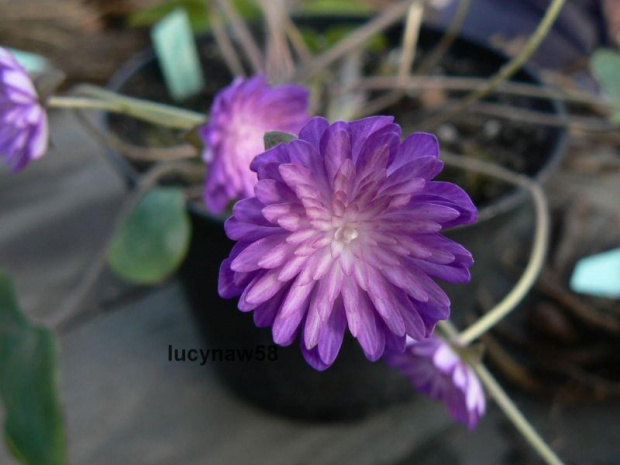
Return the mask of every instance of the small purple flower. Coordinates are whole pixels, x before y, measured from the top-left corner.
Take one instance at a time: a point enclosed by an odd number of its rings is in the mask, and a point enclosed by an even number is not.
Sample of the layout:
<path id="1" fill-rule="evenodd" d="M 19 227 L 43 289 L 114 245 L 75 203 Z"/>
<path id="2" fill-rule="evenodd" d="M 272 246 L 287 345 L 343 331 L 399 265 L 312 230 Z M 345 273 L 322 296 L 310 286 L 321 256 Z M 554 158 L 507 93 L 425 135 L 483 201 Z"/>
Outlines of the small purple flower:
<path id="1" fill-rule="evenodd" d="M 4 161 L 14 172 L 22 169 L 31 161 L 41 157 L 46 153 L 48 142 L 48 123 L 45 111 L 38 101 L 38 96 L 33 84 L 27 72 L 7 50 L 0 46 L 0 156 L 4 157 Z"/>
<path id="2" fill-rule="evenodd" d="M 257 174 L 250 172 L 249 166 L 254 157 L 264 151 L 263 135 L 269 131 L 280 131 L 297 134 L 299 130 L 309 119 L 308 111 L 309 91 L 303 87 L 289 84 L 274 86 L 270 86 L 262 75 L 257 75 L 248 79 L 238 78 L 230 85 L 218 93 L 212 106 L 210 120 L 200 131 L 206 147 L 203 157 L 208 166 L 204 197 L 208 208 L 215 213 L 222 213 L 230 200 L 252 197 Z"/>
<path id="3" fill-rule="evenodd" d="M 485 413 L 486 405 L 484 392 L 478 377 L 473 371 L 446 342 L 434 335 L 427 339 L 419 342 L 409 340 L 404 353 L 398 353 L 386 352 L 385 360 L 390 365 L 398 369 L 411 380 L 416 389 L 434 399 L 443 401 L 447 406 L 451 415 L 457 420 L 467 425 L 471 431 L 475 428 L 481 416 Z"/>
<path id="4" fill-rule="evenodd" d="M 439 320 L 448 318 L 450 302 L 446 294 L 431 278 L 438 278 L 452 282 L 467 282 L 470 278 L 468 268 L 473 262 L 471 254 L 461 246 L 439 234 L 442 229 L 475 221 L 476 209 L 465 192 L 452 183 L 431 181 L 442 169 L 437 140 L 432 134 L 413 134 L 401 143 L 401 129 L 389 116 L 377 116 L 348 123 L 338 122 L 330 125 L 324 118 L 314 118 L 299 132 L 299 139 L 279 145 L 256 157 L 250 167 L 259 175 L 254 197 L 237 202 L 225 226 L 227 235 L 238 242 L 220 268 L 219 293 L 224 298 L 240 297 L 238 306 L 241 311 L 253 311 L 256 326 L 272 326 L 274 342 L 288 346 L 301 332 L 301 348 L 308 363 L 320 371 L 329 367 L 337 356 L 347 327 L 360 344 L 367 358 L 375 362 L 387 348 L 403 352 L 407 335 L 416 340 L 428 338 Z"/>

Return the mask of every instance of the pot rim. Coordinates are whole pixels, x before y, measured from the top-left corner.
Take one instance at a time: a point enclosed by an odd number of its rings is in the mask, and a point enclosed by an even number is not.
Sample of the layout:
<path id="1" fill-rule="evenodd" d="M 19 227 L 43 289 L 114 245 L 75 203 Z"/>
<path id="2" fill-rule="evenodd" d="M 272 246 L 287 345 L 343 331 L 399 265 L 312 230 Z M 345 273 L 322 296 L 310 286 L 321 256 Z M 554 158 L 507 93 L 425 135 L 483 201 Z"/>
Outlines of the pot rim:
<path id="1" fill-rule="evenodd" d="M 463 230 L 476 227 L 515 208 L 522 203 L 528 194 L 524 188 L 515 187 L 507 193 L 488 203 L 478 210 L 478 218 L 475 223 L 457 227 L 450 230 Z M 157 58 L 153 46 L 149 46 L 130 57 L 114 74 L 105 87 L 110 90 L 117 92 L 128 82 L 131 77 Z M 541 184 L 545 183 L 557 169 L 565 154 L 568 141 L 568 131 L 563 127 L 551 128 L 556 131 L 556 137 L 551 150 L 546 160 L 538 171 L 531 177 Z M 113 149 L 109 148 L 106 152 L 113 165 L 130 186 L 136 184 L 141 174 L 131 164 L 129 160 Z M 487 45 L 475 38 L 460 32 L 455 42 L 459 42 L 485 49 L 489 53 L 494 55 L 504 62 L 510 61 L 510 57 L 501 51 Z M 188 202 L 187 206 L 189 211 L 210 221 L 222 225 L 228 216 L 215 215 L 193 202 Z M 531 79 L 532 83 L 542 87 L 544 84 L 538 72 L 531 65 L 526 64 L 518 71 Z M 553 110 L 550 114 L 561 116 L 566 115 L 566 106 L 563 100 L 554 97 L 547 100 L 551 105 Z M 362 22 L 368 17 L 364 16 L 344 16 L 336 18 L 338 22 L 347 23 Z M 334 21 L 334 17 L 316 15 L 300 17 L 295 19 L 311 21 Z M 439 33 L 444 33 L 446 29 L 435 25 L 423 24 L 422 29 Z M 104 127 L 109 125 L 109 115 L 103 113 L 100 122 Z M 198 38 L 209 37 L 209 32 L 198 36 Z"/>

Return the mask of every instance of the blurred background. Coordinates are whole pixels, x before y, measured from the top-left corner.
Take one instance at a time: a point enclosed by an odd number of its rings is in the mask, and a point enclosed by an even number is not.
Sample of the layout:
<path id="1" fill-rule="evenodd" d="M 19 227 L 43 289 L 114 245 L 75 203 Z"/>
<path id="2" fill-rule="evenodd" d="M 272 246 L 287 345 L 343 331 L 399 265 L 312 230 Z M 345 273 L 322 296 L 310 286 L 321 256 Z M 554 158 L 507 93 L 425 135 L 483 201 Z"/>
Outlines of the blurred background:
<path id="1" fill-rule="evenodd" d="M 107 272 L 93 299 L 99 311 L 60 335 L 61 395 L 66 418 L 71 463 L 80 464 L 308 464 L 519 464 L 540 463 L 500 411 L 493 405 L 474 433 L 454 424 L 442 406 L 418 397 L 354 422 L 318 423 L 296 421 L 266 412 L 240 400 L 221 384 L 211 367 L 167 362 L 167 346 L 200 347 L 181 287 L 176 279 L 152 288 L 129 286 Z M 567 125 L 570 137 L 562 164 L 546 184 L 553 215 L 553 243 L 547 266 L 528 301 L 485 340 L 489 364 L 539 431 L 569 464 L 620 464 L 620 306 L 617 298 L 575 292 L 568 283 L 580 260 L 620 248 L 620 130 L 607 130 L 593 135 Z M 123 181 L 106 160 L 105 149 L 66 112 L 51 113 L 52 146 L 49 155 L 16 176 L 0 170 L 0 265 L 14 277 L 23 310 L 37 322 L 45 323 L 73 290 L 103 244 L 126 189 Z M 150 27 L 177 7 L 187 8 L 196 34 L 209 30 L 203 0 L 0 0 L 0 45 L 36 54 L 67 74 L 66 88 L 83 81 L 105 85 L 126 61 L 150 44 Z M 617 50 L 620 37 L 620 0 L 570 0 L 531 63 L 547 83 L 606 96 L 590 67 L 591 56 L 602 48 Z M 517 53 L 538 24 L 550 1 L 544 0 L 470 0 L 460 32 L 509 55 Z M 291 11 L 301 14 L 369 15 L 389 7 L 391 0 L 321 1 L 290 0 Z M 425 10 L 424 22 L 448 28 L 461 8 L 459 0 L 433 0 Z M 492 251 L 504 258 L 506 274 L 514 278 L 522 267 L 517 250 Z M 474 298 L 478 306 L 488 308 L 496 298 L 482 289 Z M 244 15 L 252 21 L 260 17 L 249 0 Z M 620 284 L 620 264 L 604 268 Z M 15 463 L 0 444 L 0 463 Z M 604 117 L 595 110 L 578 108 L 581 116 Z M 450 140 L 450 127 L 439 136 Z"/>

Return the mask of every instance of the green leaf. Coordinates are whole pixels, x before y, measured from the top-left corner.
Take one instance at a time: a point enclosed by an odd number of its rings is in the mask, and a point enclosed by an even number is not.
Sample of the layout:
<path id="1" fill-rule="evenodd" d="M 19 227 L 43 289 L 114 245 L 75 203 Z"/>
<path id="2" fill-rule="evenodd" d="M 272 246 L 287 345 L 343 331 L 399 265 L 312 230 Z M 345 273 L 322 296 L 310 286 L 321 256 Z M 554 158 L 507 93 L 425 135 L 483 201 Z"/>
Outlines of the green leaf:
<path id="1" fill-rule="evenodd" d="M 205 32 L 208 28 L 208 20 L 204 0 L 169 0 L 132 12 L 129 17 L 129 24 L 133 27 L 147 27 L 156 23 L 178 8 L 182 8 L 186 9 L 194 32 Z"/>
<path id="2" fill-rule="evenodd" d="M 64 428 L 58 390 L 57 342 L 54 333 L 47 328 L 32 325 L 19 309 L 12 282 L 6 274 L 0 271 L 0 395 L 6 409 L 5 438 L 11 452 L 21 463 L 31 465 L 64 465 L 68 463 Z"/>
<path id="3" fill-rule="evenodd" d="M 148 27 L 158 22 L 174 10 L 179 7 L 187 10 L 189 16 L 193 31 L 197 33 L 209 31 L 210 29 L 208 10 L 208 2 L 204 0 L 165 0 L 159 3 L 137 10 L 130 14 L 129 19 L 130 26 L 135 27 Z M 254 19 L 260 17 L 261 11 L 255 0 L 234 0 L 233 3 L 243 18 L 250 19 Z"/>
<path id="4" fill-rule="evenodd" d="M 185 199 L 182 189 L 174 187 L 157 187 L 147 193 L 116 232 L 112 240 L 108 253 L 108 261 L 113 271 L 128 281 L 139 284 L 154 284 L 162 281 L 174 273 L 183 261 L 188 251 L 191 232 L 191 226 L 185 203 Z"/>
<path id="5" fill-rule="evenodd" d="M 287 143 L 298 138 L 293 134 L 277 131 L 269 131 L 264 134 L 264 141 L 265 151 L 270 149 L 281 143 Z"/>
<path id="6" fill-rule="evenodd" d="M 372 13 L 373 9 L 367 1 L 359 0 L 351 0 L 347 1 L 337 0 L 306 0 L 302 2 L 301 9 L 301 13 L 309 15 L 356 15 L 365 16 Z"/>
<path id="7" fill-rule="evenodd" d="M 614 100 L 620 100 L 620 54 L 610 49 L 600 49 L 594 53 L 590 61 L 590 68 L 592 73 L 603 90 Z M 620 123 L 620 109 L 617 109 L 613 118 L 615 122 Z"/>

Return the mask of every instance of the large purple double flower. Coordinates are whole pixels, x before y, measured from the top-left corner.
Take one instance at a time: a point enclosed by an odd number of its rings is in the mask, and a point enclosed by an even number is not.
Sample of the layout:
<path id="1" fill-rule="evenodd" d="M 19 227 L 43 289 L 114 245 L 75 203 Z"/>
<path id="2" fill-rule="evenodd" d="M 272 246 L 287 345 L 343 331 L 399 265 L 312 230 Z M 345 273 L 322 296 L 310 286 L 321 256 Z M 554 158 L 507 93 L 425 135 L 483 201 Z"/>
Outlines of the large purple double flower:
<path id="1" fill-rule="evenodd" d="M 38 95 L 27 72 L 7 50 L 0 46 L 0 156 L 4 158 L 4 162 L 14 171 L 18 171 L 24 168 L 30 161 L 38 159 L 46 153 L 48 142 L 48 123 L 45 111 L 39 103 Z"/>
<path id="2" fill-rule="evenodd" d="M 217 94 L 211 109 L 209 122 L 203 127 L 201 134 L 206 147 L 203 157 L 208 166 L 204 195 L 207 206 L 213 213 L 222 213 L 230 201 L 253 196 L 256 174 L 250 171 L 249 166 L 253 158 L 264 151 L 263 135 L 268 131 L 282 131 L 297 134 L 299 130 L 309 119 L 308 110 L 309 91 L 305 87 L 289 84 L 270 86 L 262 75 L 257 75 L 248 79 L 238 78 Z"/>
<path id="3" fill-rule="evenodd" d="M 418 341 L 429 337 L 438 321 L 449 317 L 450 300 L 433 278 L 453 282 L 467 282 L 470 278 L 468 268 L 473 262 L 471 254 L 462 246 L 440 235 L 443 229 L 476 221 L 476 209 L 467 194 L 453 183 L 431 181 L 442 169 L 436 137 L 423 133 L 412 134 L 401 144 L 401 129 L 389 116 L 376 116 L 348 123 L 340 121 L 330 125 L 324 118 L 316 117 L 301 129 L 298 139 L 272 148 L 254 159 L 250 167 L 258 176 L 254 197 L 238 202 L 225 226 L 228 236 L 238 242 L 220 269 L 219 294 L 226 298 L 240 296 L 238 305 L 241 312 L 253 311 L 257 326 L 272 326 L 274 342 L 288 346 L 300 335 L 303 354 L 310 365 L 319 370 L 329 367 L 337 356 L 347 328 L 358 341 L 368 359 L 375 361 L 388 349 L 403 353 L 407 336 Z"/>

